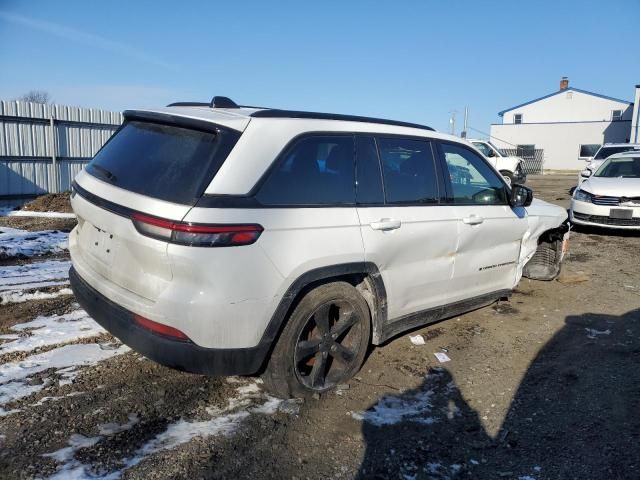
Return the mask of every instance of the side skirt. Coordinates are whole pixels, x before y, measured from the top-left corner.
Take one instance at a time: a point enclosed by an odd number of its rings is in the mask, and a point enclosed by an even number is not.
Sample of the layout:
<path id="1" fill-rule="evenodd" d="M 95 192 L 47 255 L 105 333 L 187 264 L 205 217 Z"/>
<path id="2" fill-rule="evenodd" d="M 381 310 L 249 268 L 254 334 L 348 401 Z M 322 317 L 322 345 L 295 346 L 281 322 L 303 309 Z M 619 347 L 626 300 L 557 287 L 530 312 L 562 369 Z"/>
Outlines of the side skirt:
<path id="1" fill-rule="evenodd" d="M 465 313 L 489 305 L 502 298 L 511 296 L 512 291 L 508 289 L 504 289 L 468 299 L 441 306 L 428 309 L 402 317 L 388 320 L 388 323 L 382 327 L 379 338 L 376 344 L 381 344 L 393 337 L 406 331 Z"/>

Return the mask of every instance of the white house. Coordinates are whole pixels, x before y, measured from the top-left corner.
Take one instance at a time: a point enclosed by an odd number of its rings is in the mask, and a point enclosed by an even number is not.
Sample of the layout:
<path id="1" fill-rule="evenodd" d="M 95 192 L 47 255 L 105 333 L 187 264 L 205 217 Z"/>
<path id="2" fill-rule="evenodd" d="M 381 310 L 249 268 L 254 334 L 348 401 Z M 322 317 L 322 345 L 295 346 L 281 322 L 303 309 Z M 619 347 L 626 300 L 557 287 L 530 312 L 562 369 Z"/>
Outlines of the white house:
<path id="1" fill-rule="evenodd" d="M 640 142 L 640 84 L 635 87 L 635 101 L 631 102 L 571 87 L 567 78 L 563 77 L 560 83 L 560 89 L 550 94 L 501 111 L 502 123 L 491 125 L 490 140 L 500 148 L 516 148 L 521 151 L 543 150 L 545 170 L 578 170 L 583 168 L 585 157 L 592 156 L 601 144 L 610 143 Z"/>

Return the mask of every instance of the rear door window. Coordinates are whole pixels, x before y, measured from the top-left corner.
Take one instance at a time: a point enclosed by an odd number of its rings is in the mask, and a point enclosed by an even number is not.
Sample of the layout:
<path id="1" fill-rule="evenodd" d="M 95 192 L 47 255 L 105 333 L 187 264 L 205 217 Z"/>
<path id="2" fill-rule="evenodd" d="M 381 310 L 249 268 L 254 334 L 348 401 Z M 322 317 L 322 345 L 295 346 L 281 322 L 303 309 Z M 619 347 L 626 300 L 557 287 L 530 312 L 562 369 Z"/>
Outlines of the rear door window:
<path id="1" fill-rule="evenodd" d="M 383 172 L 386 200 L 387 204 L 435 204 L 439 202 L 438 183 L 433 152 L 431 146 L 432 142 L 398 137 L 382 137 L 377 139 Z"/>
<path id="2" fill-rule="evenodd" d="M 96 155 L 86 168 L 87 172 L 96 177 L 115 186 L 143 195 L 179 204 L 194 204 L 202 194 L 222 164 L 240 136 L 238 132 L 221 128 L 216 132 L 213 123 L 211 131 L 205 131 L 165 124 L 133 120 L 126 122 L 123 126 Z"/>
<path id="3" fill-rule="evenodd" d="M 284 206 L 325 205 L 355 204 L 354 141 L 353 136 L 313 136 L 303 138 L 294 143 L 279 160 L 256 195 L 257 200 L 263 205 Z"/>

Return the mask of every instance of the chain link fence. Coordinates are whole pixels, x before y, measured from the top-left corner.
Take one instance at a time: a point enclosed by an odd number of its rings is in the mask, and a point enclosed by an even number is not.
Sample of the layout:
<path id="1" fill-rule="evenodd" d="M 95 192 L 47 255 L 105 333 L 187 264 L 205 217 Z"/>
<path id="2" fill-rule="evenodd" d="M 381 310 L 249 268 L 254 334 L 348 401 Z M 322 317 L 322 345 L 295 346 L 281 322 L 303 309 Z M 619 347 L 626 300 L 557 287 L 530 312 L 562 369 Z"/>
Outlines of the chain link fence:
<path id="1" fill-rule="evenodd" d="M 544 150 L 542 149 L 529 148 L 526 146 L 521 147 L 510 149 L 500 149 L 505 155 L 512 156 L 517 156 L 523 159 L 523 169 L 526 174 L 543 174 L 544 154 Z"/>

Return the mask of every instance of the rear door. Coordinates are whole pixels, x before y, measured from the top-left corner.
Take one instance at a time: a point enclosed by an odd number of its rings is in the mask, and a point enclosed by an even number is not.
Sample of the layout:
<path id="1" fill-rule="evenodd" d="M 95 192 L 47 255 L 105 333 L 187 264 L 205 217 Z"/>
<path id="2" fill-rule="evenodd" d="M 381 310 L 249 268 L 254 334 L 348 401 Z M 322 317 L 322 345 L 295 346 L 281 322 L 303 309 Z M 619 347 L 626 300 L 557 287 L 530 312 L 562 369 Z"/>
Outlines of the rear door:
<path id="1" fill-rule="evenodd" d="M 498 173 L 487 164 L 486 160 L 471 149 L 461 144 L 439 141 L 438 149 L 445 174 L 448 201 L 452 205 L 450 210 L 457 227 L 458 243 L 455 256 L 455 269 L 453 274 L 454 300 L 466 299 L 500 290 L 513 288 L 516 276 L 517 264 L 523 236 L 528 228 L 525 208 L 512 209 L 508 202 L 508 189 Z"/>
<path id="2" fill-rule="evenodd" d="M 358 136 L 357 141 L 357 205 L 365 251 L 365 260 L 376 264 L 384 281 L 387 297 L 389 323 L 399 322 L 404 316 L 447 303 L 451 296 L 451 280 L 453 272 L 457 227 L 450 207 L 442 204 L 438 164 L 435 160 L 433 145 L 429 139 L 394 136 Z"/>

